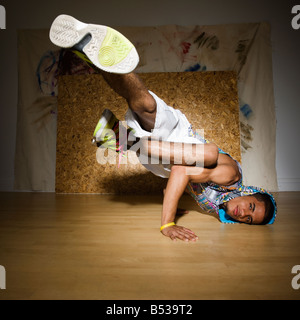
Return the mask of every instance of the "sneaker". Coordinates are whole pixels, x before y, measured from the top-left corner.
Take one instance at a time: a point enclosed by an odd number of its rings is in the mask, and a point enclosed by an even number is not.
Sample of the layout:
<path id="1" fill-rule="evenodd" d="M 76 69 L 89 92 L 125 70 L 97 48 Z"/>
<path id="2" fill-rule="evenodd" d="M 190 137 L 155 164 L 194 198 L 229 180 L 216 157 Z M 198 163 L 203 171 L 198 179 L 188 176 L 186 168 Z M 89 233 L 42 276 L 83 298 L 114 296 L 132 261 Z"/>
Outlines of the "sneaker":
<path id="1" fill-rule="evenodd" d="M 139 62 L 139 56 L 133 44 L 125 37 L 120 33 L 110 27 L 92 24 L 86 24 L 68 15 L 59 15 L 52 24 L 49 36 L 53 44 L 63 48 L 68 48 L 75 52 L 78 56 L 92 66 L 107 72 L 122 74 L 129 73 L 135 69 Z"/>
<path id="2" fill-rule="evenodd" d="M 128 136 L 132 130 L 131 128 L 125 128 L 121 123 L 117 117 L 109 110 L 105 109 L 101 116 L 101 117 L 94 131 L 92 143 L 98 147 L 110 149 L 122 155 L 127 150 Z"/>

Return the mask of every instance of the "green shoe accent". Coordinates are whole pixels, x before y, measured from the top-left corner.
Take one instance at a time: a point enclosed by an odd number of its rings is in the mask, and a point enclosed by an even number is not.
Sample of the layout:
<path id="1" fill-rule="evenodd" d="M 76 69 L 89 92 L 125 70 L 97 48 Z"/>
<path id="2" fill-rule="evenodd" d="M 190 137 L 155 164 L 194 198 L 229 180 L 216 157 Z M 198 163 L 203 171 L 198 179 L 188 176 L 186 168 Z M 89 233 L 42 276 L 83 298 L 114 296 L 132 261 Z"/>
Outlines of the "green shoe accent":
<path id="1" fill-rule="evenodd" d="M 79 58 L 83 60 L 89 64 L 93 64 L 92 63 L 85 54 L 80 52 L 76 50 L 72 50 L 72 52 L 76 54 Z"/>
<path id="2" fill-rule="evenodd" d="M 133 47 L 133 44 L 117 31 L 107 27 L 107 33 L 99 51 L 98 59 L 101 64 L 106 67 L 110 67 L 119 63 L 126 58 Z"/>
<path id="3" fill-rule="evenodd" d="M 94 131 L 93 137 L 94 136 L 96 136 L 96 133 L 100 130 L 102 126 L 101 121 L 99 121 Z"/>

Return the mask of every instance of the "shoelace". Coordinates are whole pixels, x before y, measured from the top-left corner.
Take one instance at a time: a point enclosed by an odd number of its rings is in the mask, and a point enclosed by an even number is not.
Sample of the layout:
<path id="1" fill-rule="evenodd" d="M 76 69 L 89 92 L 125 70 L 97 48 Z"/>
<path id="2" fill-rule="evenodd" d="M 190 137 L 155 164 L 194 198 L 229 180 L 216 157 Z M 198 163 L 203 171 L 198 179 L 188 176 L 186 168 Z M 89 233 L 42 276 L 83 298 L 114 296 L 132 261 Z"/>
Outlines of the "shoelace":
<path id="1" fill-rule="evenodd" d="M 119 154 L 118 164 L 118 168 L 119 170 L 122 159 L 123 156 L 126 157 L 124 150 L 124 146 L 122 144 L 117 150 L 117 151 Z"/>

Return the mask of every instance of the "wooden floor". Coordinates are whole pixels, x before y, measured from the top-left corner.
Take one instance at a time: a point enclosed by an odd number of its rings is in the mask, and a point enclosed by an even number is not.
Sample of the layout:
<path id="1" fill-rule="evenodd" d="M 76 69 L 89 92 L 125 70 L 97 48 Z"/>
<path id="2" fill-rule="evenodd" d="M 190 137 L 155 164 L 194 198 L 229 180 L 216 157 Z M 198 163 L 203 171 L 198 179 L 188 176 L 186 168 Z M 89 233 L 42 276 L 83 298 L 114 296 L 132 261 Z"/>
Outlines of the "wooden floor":
<path id="1" fill-rule="evenodd" d="M 200 240 L 196 243 L 173 242 L 159 233 L 162 196 L 123 196 L 40 193 L 0 193 L 0 265 L 4 266 L 6 271 L 6 290 L 0 290 L 0 299 L 90 299 L 113 300 L 178 299 L 189 300 L 212 299 L 300 299 L 300 290 L 293 289 L 291 283 L 294 276 L 291 272 L 293 265 L 300 265 L 300 211 L 299 206 L 300 192 L 288 192 L 275 194 L 279 209 L 277 221 L 271 226 L 223 225 L 214 217 L 200 213 L 192 198 L 187 195 L 182 198 L 181 205 L 191 210 L 190 214 L 180 217 L 178 223 L 190 228 L 198 234 Z"/>

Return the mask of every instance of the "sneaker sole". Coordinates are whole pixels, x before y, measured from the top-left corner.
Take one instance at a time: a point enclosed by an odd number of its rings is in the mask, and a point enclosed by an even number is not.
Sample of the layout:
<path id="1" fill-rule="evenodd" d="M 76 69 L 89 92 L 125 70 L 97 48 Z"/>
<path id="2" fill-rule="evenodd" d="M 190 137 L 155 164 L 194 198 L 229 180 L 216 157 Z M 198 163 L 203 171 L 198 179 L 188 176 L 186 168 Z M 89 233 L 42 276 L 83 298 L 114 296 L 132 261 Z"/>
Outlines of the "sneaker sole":
<path id="1" fill-rule="evenodd" d="M 80 42 L 87 34 L 91 34 L 91 40 L 81 49 L 91 62 L 98 68 L 107 72 L 122 74 L 129 73 L 135 69 L 139 62 L 139 56 L 133 44 L 125 37 L 120 33 L 110 27 L 92 24 L 86 24 L 68 15 L 59 15 L 53 22 L 49 32 L 50 40 L 57 46 L 64 48 L 71 48 Z"/>

